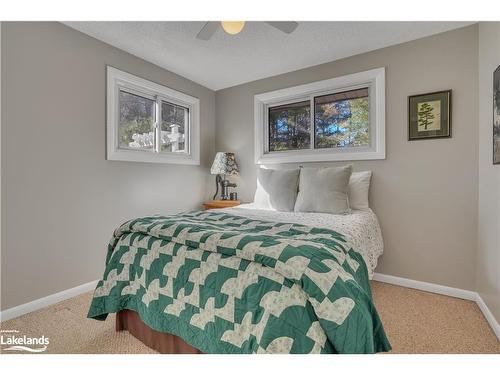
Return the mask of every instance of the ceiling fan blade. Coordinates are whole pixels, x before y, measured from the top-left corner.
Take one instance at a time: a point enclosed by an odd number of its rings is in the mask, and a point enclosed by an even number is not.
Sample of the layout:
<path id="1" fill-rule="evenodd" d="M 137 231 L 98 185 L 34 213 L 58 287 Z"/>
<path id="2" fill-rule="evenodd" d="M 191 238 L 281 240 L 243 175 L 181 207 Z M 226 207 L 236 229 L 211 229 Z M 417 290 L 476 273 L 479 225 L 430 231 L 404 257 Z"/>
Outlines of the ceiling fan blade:
<path id="1" fill-rule="evenodd" d="M 266 23 L 275 28 L 287 34 L 289 34 L 293 32 L 298 26 L 298 22 L 292 21 L 266 21 Z"/>
<path id="2" fill-rule="evenodd" d="M 205 23 L 205 24 L 200 31 L 196 36 L 197 39 L 204 40 L 209 40 L 214 34 L 217 30 L 220 24 L 219 22 L 215 21 L 210 21 Z"/>

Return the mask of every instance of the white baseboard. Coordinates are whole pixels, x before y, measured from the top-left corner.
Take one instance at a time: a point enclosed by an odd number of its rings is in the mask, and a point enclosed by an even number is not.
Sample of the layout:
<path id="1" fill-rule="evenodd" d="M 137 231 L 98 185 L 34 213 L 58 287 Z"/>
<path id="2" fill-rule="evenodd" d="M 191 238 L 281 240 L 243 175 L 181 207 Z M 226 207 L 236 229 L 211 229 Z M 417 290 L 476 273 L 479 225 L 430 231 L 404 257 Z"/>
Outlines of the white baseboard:
<path id="1" fill-rule="evenodd" d="M 32 301 L 6 310 L 0 312 L 0 323 L 20 316 L 40 309 L 87 292 L 92 290 L 96 287 L 98 280 L 96 280 L 91 282 L 69 289 Z"/>
<path id="2" fill-rule="evenodd" d="M 500 325 L 495 318 L 492 313 L 487 306 L 484 301 L 479 294 L 478 292 L 476 302 L 489 324 L 492 329 L 497 337 L 497 338 L 500 342 Z"/>
<path id="3" fill-rule="evenodd" d="M 473 291 L 466 290 L 420 281 L 399 277 L 377 273 L 375 273 L 373 279 L 373 280 L 382 282 L 401 286 L 425 291 L 459 298 L 469 300 L 476 301 L 476 297 L 477 293 Z"/>
<path id="4" fill-rule="evenodd" d="M 420 281 L 399 277 L 377 273 L 375 273 L 373 279 L 373 280 L 386 283 L 415 289 L 449 296 L 469 300 L 476 302 L 480 309 L 499 341 L 500 341 L 500 326 L 491 312 L 479 294 L 473 291 L 461 289 Z"/>

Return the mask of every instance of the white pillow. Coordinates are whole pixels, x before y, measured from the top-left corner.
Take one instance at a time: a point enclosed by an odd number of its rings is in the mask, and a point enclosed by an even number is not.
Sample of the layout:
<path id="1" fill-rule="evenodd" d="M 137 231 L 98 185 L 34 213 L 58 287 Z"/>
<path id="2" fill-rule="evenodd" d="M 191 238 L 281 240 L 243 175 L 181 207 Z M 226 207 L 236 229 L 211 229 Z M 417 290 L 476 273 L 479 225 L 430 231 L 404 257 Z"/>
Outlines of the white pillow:
<path id="1" fill-rule="evenodd" d="M 300 172 L 299 191 L 296 200 L 294 210 L 296 212 L 316 212 L 338 214 L 343 214 L 349 212 L 348 197 L 348 185 L 353 167 L 349 165 L 344 167 L 303 168 L 301 168 Z"/>
<path id="2" fill-rule="evenodd" d="M 298 191 L 299 173 L 299 169 L 287 170 L 276 170 L 259 168 L 257 172 L 257 187 L 254 198 L 254 207 L 260 209 L 267 209 L 279 211 L 284 211 L 288 212 L 293 211 Z"/>
<path id="3" fill-rule="evenodd" d="M 349 205 L 351 209 L 364 210 L 369 209 L 369 201 L 368 197 L 372 172 L 373 171 L 364 171 L 360 172 L 352 172 L 349 182 L 348 189 Z"/>

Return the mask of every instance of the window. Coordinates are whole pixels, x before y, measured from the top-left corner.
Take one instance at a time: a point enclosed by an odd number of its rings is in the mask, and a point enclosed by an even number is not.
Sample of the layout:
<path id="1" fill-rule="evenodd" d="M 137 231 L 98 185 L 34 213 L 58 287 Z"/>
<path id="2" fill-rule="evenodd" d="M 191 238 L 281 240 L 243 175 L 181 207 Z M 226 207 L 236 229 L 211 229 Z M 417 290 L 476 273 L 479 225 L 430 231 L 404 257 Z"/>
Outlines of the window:
<path id="1" fill-rule="evenodd" d="M 162 139 L 160 148 L 162 152 L 185 152 L 185 146 L 186 126 L 189 120 L 189 109 L 184 107 L 175 105 L 167 102 L 162 102 L 161 112 L 162 116 L 161 127 L 161 135 Z"/>
<path id="2" fill-rule="evenodd" d="M 148 149 L 152 150 L 155 146 L 154 142 L 155 112 L 155 102 L 154 100 L 120 90 L 119 93 L 119 111 L 120 115 L 119 122 L 119 149 L 141 150 Z"/>
<path id="3" fill-rule="evenodd" d="M 269 108 L 269 150 L 274 151 L 291 150 L 306 149 L 310 148 L 310 129 L 311 125 L 310 118 L 310 107 L 308 101 L 301 102 L 278 106 Z"/>
<path id="4" fill-rule="evenodd" d="M 113 160 L 185 164 L 199 164 L 199 103 L 198 99 L 127 73 L 111 67 L 107 67 L 107 159 Z"/>
<path id="5" fill-rule="evenodd" d="M 367 147 L 369 146 L 369 88 L 364 88 L 338 93 L 320 96 L 314 98 L 315 122 L 315 148 Z"/>
<path id="6" fill-rule="evenodd" d="M 256 164 L 272 163 L 343 160 L 385 159 L 385 85 L 384 68 L 368 71 L 257 95 L 255 97 L 255 144 Z"/>

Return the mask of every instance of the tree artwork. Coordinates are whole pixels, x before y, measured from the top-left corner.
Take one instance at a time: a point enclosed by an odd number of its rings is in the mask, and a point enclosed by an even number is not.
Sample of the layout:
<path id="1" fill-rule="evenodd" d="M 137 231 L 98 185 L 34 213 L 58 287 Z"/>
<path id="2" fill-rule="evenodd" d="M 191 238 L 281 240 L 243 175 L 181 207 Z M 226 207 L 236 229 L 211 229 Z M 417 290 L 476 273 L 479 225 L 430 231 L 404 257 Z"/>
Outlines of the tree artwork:
<path id="1" fill-rule="evenodd" d="M 432 124 L 435 117 L 433 113 L 434 109 L 429 103 L 424 103 L 419 106 L 418 117 L 418 123 L 419 127 L 423 127 L 425 131 L 429 129 L 427 128 Z"/>
<path id="2" fill-rule="evenodd" d="M 447 138 L 451 137 L 451 90 L 408 96 L 408 140 L 443 138 Z"/>

